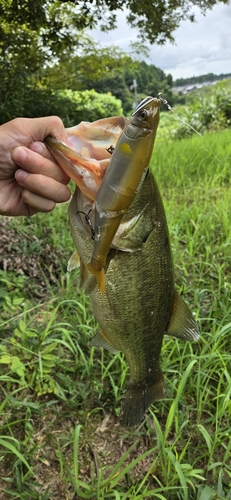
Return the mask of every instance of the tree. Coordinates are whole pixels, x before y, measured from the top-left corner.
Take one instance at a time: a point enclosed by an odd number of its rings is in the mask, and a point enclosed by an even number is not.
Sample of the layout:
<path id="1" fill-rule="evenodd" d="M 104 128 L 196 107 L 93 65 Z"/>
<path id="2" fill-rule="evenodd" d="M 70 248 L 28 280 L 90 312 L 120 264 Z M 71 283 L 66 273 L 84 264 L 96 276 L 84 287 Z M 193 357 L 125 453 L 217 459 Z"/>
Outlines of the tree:
<path id="1" fill-rule="evenodd" d="M 131 58 L 118 49 L 108 47 L 101 50 L 88 35 L 83 33 L 81 17 L 82 12 L 78 18 L 79 10 L 70 3 L 66 4 L 55 0 L 47 0 L 43 2 L 39 0 L 1 0 L 0 6 L 0 122 L 2 123 L 16 116 L 25 115 L 29 112 L 28 108 L 29 102 L 31 108 L 31 97 L 38 101 L 39 107 L 32 106 L 37 117 L 38 109 L 47 110 L 44 99 L 54 103 L 52 90 L 68 88 L 75 90 L 84 88 L 85 77 L 94 76 L 94 82 L 108 74 L 112 75 L 114 70 L 120 67 L 123 63 L 130 64 Z M 35 92 L 31 92 L 32 88 Z"/>
<path id="2" fill-rule="evenodd" d="M 18 48 L 23 45 L 27 47 L 31 40 L 28 32 L 39 34 L 39 44 L 45 48 L 43 55 L 66 56 L 73 48 L 72 42 L 78 43 L 78 34 L 85 28 L 91 29 L 99 27 L 106 32 L 116 26 L 116 15 L 119 11 L 124 10 L 128 23 L 139 31 L 139 39 L 153 43 L 163 44 L 167 40 L 174 41 L 173 33 L 182 20 L 189 19 L 194 22 L 195 16 L 192 10 L 196 5 L 204 13 L 218 3 L 228 4 L 230 0 L 141 0 L 84 0 L 1 0 L 0 9 L 0 50 L 5 54 L 10 52 L 17 41 Z"/>

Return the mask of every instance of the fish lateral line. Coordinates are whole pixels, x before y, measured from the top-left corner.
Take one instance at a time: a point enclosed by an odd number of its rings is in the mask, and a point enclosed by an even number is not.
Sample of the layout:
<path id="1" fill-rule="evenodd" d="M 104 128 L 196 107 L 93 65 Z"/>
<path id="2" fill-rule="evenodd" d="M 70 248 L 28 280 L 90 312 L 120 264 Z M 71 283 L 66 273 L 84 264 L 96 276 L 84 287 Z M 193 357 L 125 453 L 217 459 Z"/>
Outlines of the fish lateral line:
<path id="1" fill-rule="evenodd" d="M 191 125 L 182 119 L 180 116 L 175 113 L 173 109 L 170 105 L 167 100 L 162 97 L 162 93 L 158 93 L 158 97 L 163 104 L 167 106 L 168 110 L 170 110 L 176 118 L 189 128 L 193 130 L 200 138 L 204 140 L 204 136 L 199 132 Z M 224 164 L 216 155 L 211 147 L 207 144 L 207 148 L 211 151 L 216 160 L 222 165 L 224 166 Z"/>

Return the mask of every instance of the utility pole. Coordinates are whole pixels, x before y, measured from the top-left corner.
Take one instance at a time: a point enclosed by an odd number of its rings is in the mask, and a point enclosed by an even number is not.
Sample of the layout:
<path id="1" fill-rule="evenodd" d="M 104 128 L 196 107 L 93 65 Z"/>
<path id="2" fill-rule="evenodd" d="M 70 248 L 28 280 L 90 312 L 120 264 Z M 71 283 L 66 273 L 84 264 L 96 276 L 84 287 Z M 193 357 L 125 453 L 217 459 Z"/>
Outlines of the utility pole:
<path id="1" fill-rule="evenodd" d="M 133 85 L 130 86 L 130 89 L 133 90 L 134 90 L 134 98 L 133 109 L 135 109 L 138 103 L 137 88 L 137 83 L 136 79 L 133 79 Z"/>

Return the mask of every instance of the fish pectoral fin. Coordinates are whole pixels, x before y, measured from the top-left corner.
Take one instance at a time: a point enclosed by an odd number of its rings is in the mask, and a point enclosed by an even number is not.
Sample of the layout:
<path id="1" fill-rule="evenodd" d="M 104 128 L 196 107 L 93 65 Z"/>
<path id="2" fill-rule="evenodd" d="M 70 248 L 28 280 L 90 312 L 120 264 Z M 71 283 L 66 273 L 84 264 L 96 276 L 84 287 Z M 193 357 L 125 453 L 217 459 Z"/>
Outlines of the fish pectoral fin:
<path id="1" fill-rule="evenodd" d="M 119 352 L 119 350 L 113 346 L 109 340 L 107 338 L 103 331 L 99 328 L 96 334 L 93 338 L 90 343 L 90 347 L 94 346 L 96 347 L 100 347 L 104 348 L 109 351 L 115 354 Z"/>
<path id="2" fill-rule="evenodd" d="M 198 340 L 200 335 L 198 327 L 194 318 L 188 307 L 177 292 L 175 290 L 175 298 L 172 312 L 171 316 L 166 333 L 168 335 L 176 337 L 185 340 L 190 341 L 194 341 Z"/>
<path id="3" fill-rule="evenodd" d="M 70 258 L 67 265 L 67 270 L 68 272 L 74 270 L 75 268 L 80 267 L 80 257 L 77 251 L 75 251 Z"/>
<path id="4" fill-rule="evenodd" d="M 144 244 L 142 241 L 138 240 L 132 240 L 128 238 L 124 239 L 118 239 L 117 241 L 116 237 L 113 241 L 113 246 L 114 248 L 123 252 L 127 252 L 132 253 L 136 251 L 142 250 Z"/>
<path id="5" fill-rule="evenodd" d="M 87 270 L 96 278 L 99 289 L 102 296 L 104 295 L 106 284 L 106 277 L 104 268 L 103 268 L 99 270 L 95 270 L 91 263 L 90 262 L 87 266 Z"/>

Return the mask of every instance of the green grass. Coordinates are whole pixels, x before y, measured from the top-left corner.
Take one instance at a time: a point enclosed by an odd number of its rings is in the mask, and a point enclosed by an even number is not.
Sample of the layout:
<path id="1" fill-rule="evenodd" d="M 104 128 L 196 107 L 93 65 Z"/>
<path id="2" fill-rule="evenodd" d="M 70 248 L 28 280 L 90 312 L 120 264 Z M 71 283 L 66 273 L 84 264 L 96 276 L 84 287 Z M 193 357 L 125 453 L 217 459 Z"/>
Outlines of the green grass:
<path id="1" fill-rule="evenodd" d="M 145 422 L 134 432 L 125 431 L 118 426 L 117 418 L 126 382 L 127 366 L 122 354 L 113 355 L 103 350 L 89 348 L 89 342 L 95 332 L 96 324 L 90 309 L 88 300 L 77 288 L 78 272 L 66 273 L 65 267 L 73 249 L 67 218 L 67 205 L 59 206 L 52 214 L 35 216 L 31 219 L 11 219 L 10 228 L 20 239 L 16 246 L 15 237 L 9 247 L 9 253 L 17 246 L 18 252 L 30 259 L 37 259 L 39 272 L 34 277 L 14 270 L 0 271 L 0 304 L 1 308 L 0 331 L 0 418 L 1 422 L 0 451 L 0 489 L 3 499 L 41 500 L 52 499 L 108 499 L 213 500 L 231 499 L 231 297 L 230 282 L 231 260 L 231 130 L 173 142 L 166 138 L 163 127 L 156 144 L 152 164 L 165 204 L 174 257 L 177 288 L 195 313 L 201 332 L 200 341 L 193 344 L 166 337 L 162 348 L 161 364 L 165 376 L 166 398 L 150 407 Z M 49 261 L 44 257 L 49 254 Z"/>

